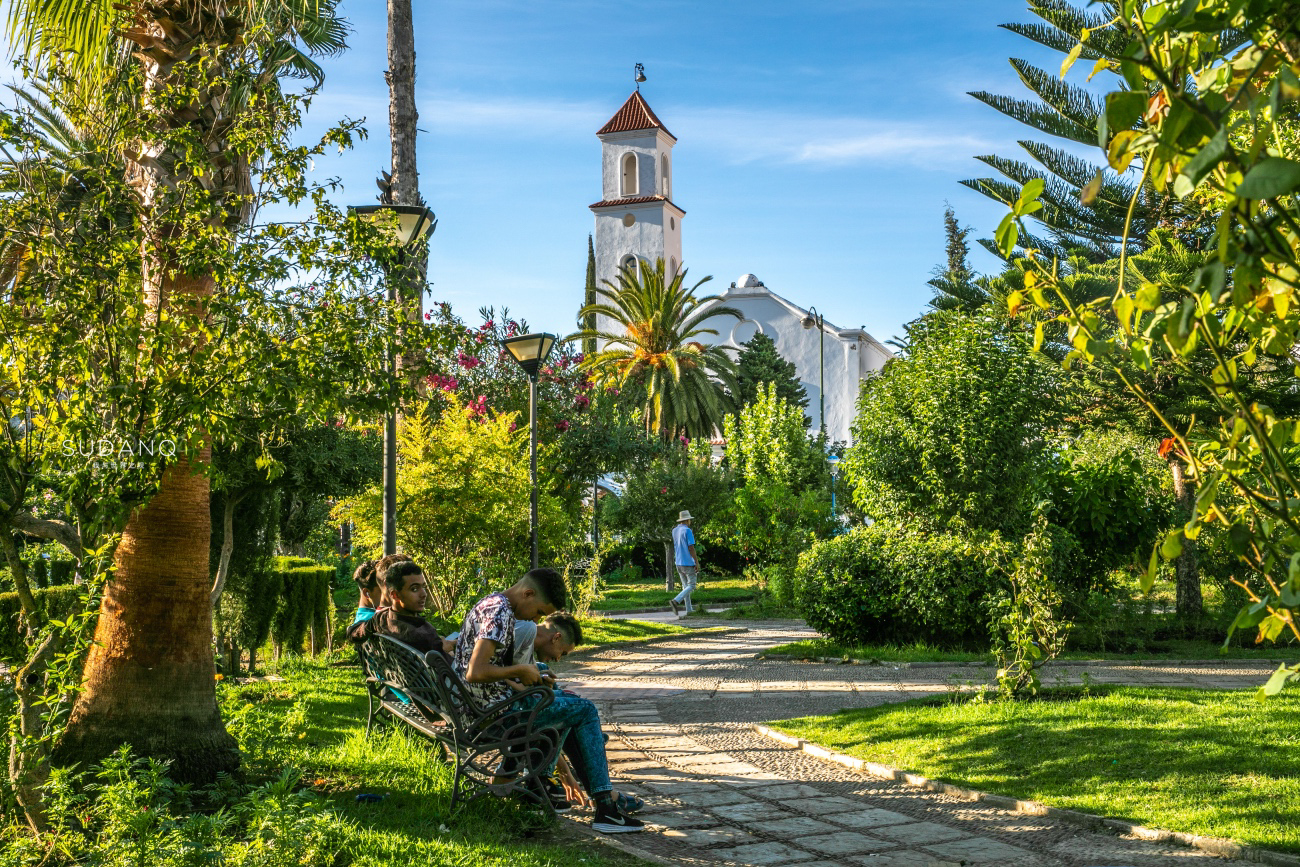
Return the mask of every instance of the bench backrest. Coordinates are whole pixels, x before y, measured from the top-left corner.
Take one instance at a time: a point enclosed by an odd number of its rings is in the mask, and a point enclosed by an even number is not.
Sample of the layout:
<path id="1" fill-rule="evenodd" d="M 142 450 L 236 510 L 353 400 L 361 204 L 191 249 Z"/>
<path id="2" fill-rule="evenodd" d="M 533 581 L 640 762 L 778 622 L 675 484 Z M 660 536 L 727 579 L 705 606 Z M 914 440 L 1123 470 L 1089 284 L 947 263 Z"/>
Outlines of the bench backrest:
<path id="1" fill-rule="evenodd" d="M 386 635 L 371 635 L 361 647 L 363 659 L 370 673 L 380 684 L 381 688 L 398 691 L 412 699 L 426 715 L 436 715 L 455 728 L 466 729 L 472 718 L 477 717 L 477 708 L 460 678 L 441 654 L 433 653 L 426 656 L 403 642 Z"/>

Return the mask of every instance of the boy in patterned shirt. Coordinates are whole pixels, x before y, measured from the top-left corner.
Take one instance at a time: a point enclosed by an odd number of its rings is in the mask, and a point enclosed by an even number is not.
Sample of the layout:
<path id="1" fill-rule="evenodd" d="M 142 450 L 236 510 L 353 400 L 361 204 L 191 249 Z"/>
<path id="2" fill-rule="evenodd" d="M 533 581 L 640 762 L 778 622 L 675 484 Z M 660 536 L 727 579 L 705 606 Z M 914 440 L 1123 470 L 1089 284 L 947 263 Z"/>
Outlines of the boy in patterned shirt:
<path id="1" fill-rule="evenodd" d="M 515 691 L 540 684 L 554 685 L 553 675 L 543 676 L 535 663 L 512 664 L 516 619 L 534 621 L 564 608 L 568 595 L 562 577 L 556 570 L 544 568 L 530 571 L 508 589 L 482 598 L 465 617 L 452 663 L 478 701 L 486 706 L 510 697 Z M 572 731 L 577 743 L 583 779 L 595 804 L 592 829 L 606 833 L 642 831 L 644 823 L 621 812 L 614 802 L 600 721 L 595 707 L 588 699 L 556 692 L 551 703 L 536 716 L 539 724 Z"/>

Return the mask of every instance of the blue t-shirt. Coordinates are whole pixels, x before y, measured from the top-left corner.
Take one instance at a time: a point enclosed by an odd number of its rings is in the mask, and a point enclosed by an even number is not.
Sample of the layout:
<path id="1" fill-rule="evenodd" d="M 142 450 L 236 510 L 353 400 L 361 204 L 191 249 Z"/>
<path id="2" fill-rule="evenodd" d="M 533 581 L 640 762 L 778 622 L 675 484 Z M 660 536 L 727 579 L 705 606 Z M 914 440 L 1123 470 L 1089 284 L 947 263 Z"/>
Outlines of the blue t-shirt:
<path id="1" fill-rule="evenodd" d="M 693 566 L 697 565 L 688 547 L 695 544 L 695 539 L 692 529 L 685 523 L 677 523 L 672 532 L 672 536 L 675 553 L 675 563 L 679 566 Z"/>

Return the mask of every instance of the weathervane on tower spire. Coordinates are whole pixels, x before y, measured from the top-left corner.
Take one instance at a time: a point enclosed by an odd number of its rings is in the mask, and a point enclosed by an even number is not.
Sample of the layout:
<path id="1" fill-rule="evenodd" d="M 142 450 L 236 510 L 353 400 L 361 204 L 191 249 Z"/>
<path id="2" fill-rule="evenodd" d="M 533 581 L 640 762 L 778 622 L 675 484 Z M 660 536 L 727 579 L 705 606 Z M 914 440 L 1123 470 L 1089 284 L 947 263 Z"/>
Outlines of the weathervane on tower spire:
<path id="1" fill-rule="evenodd" d="M 634 73 L 635 71 L 634 79 L 636 83 L 636 89 L 639 93 L 640 83 L 647 81 L 644 71 L 644 65 L 639 62 L 635 64 Z"/>

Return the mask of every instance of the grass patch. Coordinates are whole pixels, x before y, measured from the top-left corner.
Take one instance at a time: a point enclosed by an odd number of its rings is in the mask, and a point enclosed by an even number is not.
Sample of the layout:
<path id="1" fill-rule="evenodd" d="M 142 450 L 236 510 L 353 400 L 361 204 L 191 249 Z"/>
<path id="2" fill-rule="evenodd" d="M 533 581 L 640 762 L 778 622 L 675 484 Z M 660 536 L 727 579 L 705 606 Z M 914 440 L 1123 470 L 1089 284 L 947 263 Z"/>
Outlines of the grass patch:
<path id="1" fill-rule="evenodd" d="M 564 838 L 534 810 L 492 798 L 480 799 L 452 814 L 448 812 L 451 772 L 426 743 L 399 730 L 364 735 L 366 704 L 360 668 L 330 668 L 325 662 L 294 658 L 273 666 L 287 682 L 221 685 L 223 708 L 231 729 L 244 747 L 251 773 L 273 775 L 286 766 L 302 769 L 303 779 L 346 820 L 342 840 L 343 861 L 361 867 L 408 867 L 412 864 L 488 865 L 499 867 L 631 867 L 643 862 L 592 842 Z M 388 795 L 378 803 L 356 802 L 359 793 Z"/>
<path id="2" fill-rule="evenodd" d="M 763 652 L 768 655 L 801 658 L 829 657 L 874 660 L 885 662 L 993 662 L 993 655 L 987 652 L 941 650 L 924 644 L 918 644 L 901 647 L 877 645 L 847 645 L 819 638 L 778 645 Z M 1248 660 L 1300 660 L 1300 647 L 1293 645 L 1275 645 L 1223 648 L 1221 644 L 1205 641 L 1172 639 L 1153 643 L 1146 651 L 1131 653 L 1080 650 L 1063 653 L 1059 659 L 1170 660 L 1204 660 L 1225 659 Z"/>
<path id="3" fill-rule="evenodd" d="M 686 627 L 674 624 L 610 618 L 594 618 L 581 621 L 584 639 L 583 647 L 597 647 L 610 644 L 637 641 L 663 636 L 696 631 Z"/>
<path id="4" fill-rule="evenodd" d="M 671 593 L 665 591 L 662 576 L 649 576 L 633 582 L 608 582 L 601 588 L 600 596 L 592 605 L 592 609 L 598 611 L 615 611 L 648 608 L 667 608 L 670 600 L 679 592 L 679 586 Z M 705 572 L 692 596 L 693 603 L 710 605 L 753 599 L 759 595 L 759 589 L 756 583 L 743 577 L 731 576 L 712 576 Z"/>
<path id="5" fill-rule="evenodd" d="M 1129 687 L 1046 690 L 1040 700 L 989 703 L 932 699 L 769 723 L 773 728 L 839 751 L 959 785 L 1167 829 L 1231 839 L 1242 843 L 1300 854 L 1300 823 L 1294 806 L 1300 802 L 1300 734 L 1293 723 L 1300 712 L 1300 691 L 1290 691 L 1261 704 L 1253 692 Z"/>

